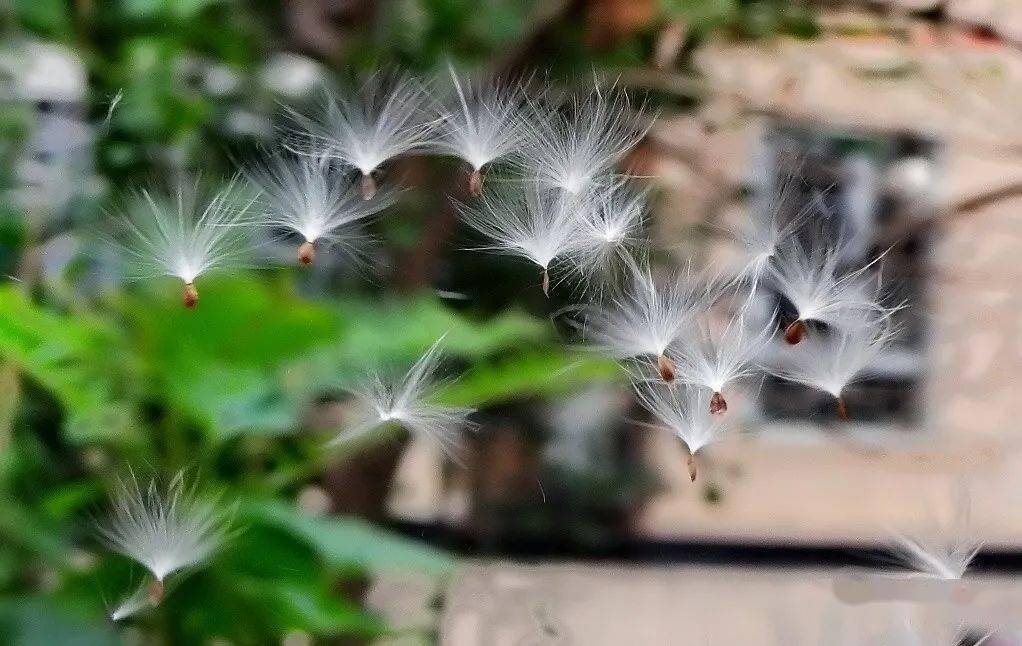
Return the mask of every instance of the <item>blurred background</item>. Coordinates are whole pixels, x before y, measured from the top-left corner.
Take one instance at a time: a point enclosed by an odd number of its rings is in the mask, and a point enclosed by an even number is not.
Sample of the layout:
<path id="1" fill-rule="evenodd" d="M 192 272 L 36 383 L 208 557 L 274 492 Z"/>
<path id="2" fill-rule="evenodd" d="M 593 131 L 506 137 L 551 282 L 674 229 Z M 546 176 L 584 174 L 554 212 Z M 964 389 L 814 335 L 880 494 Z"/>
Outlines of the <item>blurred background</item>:
<path id="1" fill-rule="evenodd" d="M 1009 620 L 1020 613 L 1010 594 L 1022 564 L 1022 478 L 1017 407 L 1022 331 L 1018 245 L 1022 224 L 1022 4 L 1008 0 L 378 0 L 5 0 L 0 7 L 0 520 L 0 642 L 16 644 L 894 644 L 956 643 L 890 638 L 918 610 L 965 627 L 965 642 L 1009 619 L 996 644 L 1013 644 Z M 729 266 L 738 256 L 728 234 L 757 213 L 797 214 L 809 195 L 823 194 L 826 213 L 854 234 L 843 262 L 853 267 L 888 249 L 883 280 L 911 306 L 902 315 L 906 332 L 873 377 L 848 395 L 853 421 L 840 424 L 830 400 L 780 382 L 752 383 L 731 407 L 744 433 L 708 451 L 698 483 L 690 483 L 677 438 L 646 428 L 623 375 L 611 362 L 575 349 L 551 315 L 579 298 L 568 286 L 543 299 L 534 267 L 466 249 L 478 243 L 456 220 L 465 170 L 452 160 L 420 155 L 393 162 L 383 179 L 410 187 L 376 226 L 369 268 L 355 269 L 327 256 L 313 268 L 256 268 L 204 278 L 202 305 L 184 312 L 172 281 L 125 286 L 88 240 L 111 225 L 108 211 L 124 192 L 158 178 L 198 172 L 219 179 L 280 136 L 282 105 L 306 107 L 334 80 L 398 66 L 430 77 L 447 62 L 509 80 L 534 72 L 560 91 L 585 91 L 595 78 L 625 88 L 659 118 L 623 166 L 653 187 L 647 228 L 661 264 Z M 105 616 L 142 575 L 98 546 L 92 527 L 111 480 L 128 465 L 166 475 L 185 467 L 238 503 L 239 536 L 207 567 L 180 581 L 159 608 L 115 627 Z M 444 398 L 481 409 L 459 466 L 426 441 L 397 437 L 348 451 L 324 451 L 323 442 L 342 427 L 344 402 L 330 386 L 374 366 L 407 366 L 445 332 L 450 372 L 463 374 Z M 968 492 L 971 536 L 986 543 L 975 576 L 1001 592 L 981 611 L 896 603 L 840 604 L 828 582 L 845 568 L 890 567 L 882 552 L 894 531 L 941 537 L 960 512 L 961 490 Z"/>

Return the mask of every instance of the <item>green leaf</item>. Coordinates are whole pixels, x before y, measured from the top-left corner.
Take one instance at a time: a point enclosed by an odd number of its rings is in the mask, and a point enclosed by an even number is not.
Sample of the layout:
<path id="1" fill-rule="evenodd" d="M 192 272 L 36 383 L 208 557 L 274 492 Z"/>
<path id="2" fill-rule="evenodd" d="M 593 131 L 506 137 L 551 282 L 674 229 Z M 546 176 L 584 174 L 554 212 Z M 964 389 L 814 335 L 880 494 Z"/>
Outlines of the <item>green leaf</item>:
<path id="1" fill-rule="evenodd" d="M 51 312 L 33 304 L 21 290 L 9 285 L 0 287 L 0 356 L 16 365 L 21 372 L 29 376 L 58 399 L 66 412 L 65 433 L 69 440 L 79 443 L 101 440 L 122 440 L 133 437 L 131 406 L 125 400 L 127 387 L 120 375 L 125 362 L 113 331 L 96 320 L 81 314 L 72 316 Z"/>
<path id="2" fill-rule="evenodd" d="M 572 392 L 587 384 L 619 380 L 623 374 L 614 362 L 588 354 L 577 354 L 561 350 L 549 349 L 512 355 L 492 363 L 478 364 L 461 378 L 444 389 L 439 398 L 443 402 L 451 405 L 478 406 L 497 403 L 525 395 L 544 396 Z"/>
<path id="3" fill-rule="evenodd" d="M 661 0 L 661 6 L 664 12 L 673 19 L 680 19 L 697 29 L 714 29 L 736 18 L 739 13 L 739 5 L 738 0 Z"/>
<path id="4" fill-rule="evenodd" d="M 296 508 L 275 500 L 254 500 L 242 504 L 239 510 L 239 517 L 250 523 L 259 523 L 282 528 L 309 544 L 329 566 L 339 569 L 361 568 L 367 571 L 420 571 L 433 574 L 449 574 L 455 567 L 454 557 L 442 550 L 380 529 L 365 521 L 356 518 L 339 516 L 315 517 L 304 515 Z"/>

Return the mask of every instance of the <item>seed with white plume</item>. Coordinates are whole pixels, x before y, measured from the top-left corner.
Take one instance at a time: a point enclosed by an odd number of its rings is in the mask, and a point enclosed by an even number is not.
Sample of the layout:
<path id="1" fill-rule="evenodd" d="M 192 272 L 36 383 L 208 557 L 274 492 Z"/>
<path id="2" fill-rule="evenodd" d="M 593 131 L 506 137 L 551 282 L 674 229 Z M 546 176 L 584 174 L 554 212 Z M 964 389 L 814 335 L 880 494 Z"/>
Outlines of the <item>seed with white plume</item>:
<path id="1" fill-rule="evenodd" d="M 291 110 L 290 115 L 302 130 L 294 133 L 300 148 L 307 154 L 330 156 L 360 171 L 363 199 L 370 200 L 376 194 L 377 186 L 372 173 L 388 160 L 427 146 L 437 122 L 425 117 L 430 98 L 426 87 L 418 80 L 406 74 L 378 73 L 367 79 L 357 90 L 342 92 L 335 96 L 325 95 L 321 112 L 310 117 Z"/>
<path id="2" fill-rule="evenodd" d="M 585 198 L 582 207 L 578 210 L 581 221 L 579 240 L 569 257 L 585 282 L 608 271 L 612 266 L 615 259 L 619 259 L 642 242 L 642 233 L 646 204 L 646 191 L 634 188 L 623 179 L 619 179 L 608 186 L 595 188 L 591 195 Z"/>
<path id="3" fill-rule="evenodd" d="M 550 285 L 550 270 L 554 261 L 574 249 L 578 245 L 580 230 L 579 201 L 571 196 L 552 191 L 544 191 L 535 186 L 526 186 L 521 193 L 512 193 L 497 197 L 485 195 L 480 207 L 462 207 L 463 218 L 467 224 L 493 241 L 492 245 L 483 249 L 514 255 L 528 259 L 540 267 L 543 273 L 542 282 L 544 294 L 548 294 Z"/>
<path id="4" fill-rule="evenodd" d="M 830 394 L 837 399 L 839 417 L 848 419 L 848 411 L 843 398 L 843 392 L 847 386 L 866 376 L 881 356 L 890 346 L 899 331 L 892 325 L 889 314 L 872 312 L 849 318 L 846 328 L 832 328 L 829 334 L 815 336 L 792 354 L 792 364 L 773 371 L 778 377 L 817 389 Z"/>
<path id="5" fill-rule="evenodd" d="M 961 579 L 982 547 L 982 542 L 976 541 L 962 537 L 953 537 L 949 540 L 929 540 L 903 535 L 896 535 L 897 545 L 896 555 L 920 577 L 948 580 L 956 580 Z"/>
<path id="6" fill-rule="evenodd" d="M 792 218 L 786 222 L 782 220 L 781 207 L 791 199 L 792 181 L 788 180 L 772 200 L 772 208 L 754 209 L 750 217 L 743 221 L 743 227 L 733 233 L 742 248 L 744 261 L 738 272 L 736 278 L 749 284 L 751 291 L 755 291 L 760 281 L 769 275 L 773 259 L 787 246 L 793 242 L 792 237 L 803 223 L 811 212 L 820 208 L 823 199 L 816 196 Z"/>
<path id="7" fill-rule="evenodd" d="M 575 97 L 562 109 L 553 109 L 533 103 L 522 119 L 525 138 L 518 162 L 527 177 L 546 189 L 557 189 L 575 195 L 582 195 L 611 173 L 622 156 L 644 137 L 650 126 L 641 124 L 637 114 L 641 112 L 641 107 L 633 111 L 628 95 L 615 89 L 605 90 L 597 89 L 584 98 Z"/>
<path id="8" fill-rule="evenodd" d="M 372 201 L 364 201 L 351 183 L 332 170 L 329 157 L 309 155 L 287 156 L 280 154 L 273 154 L 255 162 L 245 170 L 245 174 L 261 191 L 260 201 L 262 208 L 259 219 L 265 225 L 289 230 L 303 237 L 304 242 L 300 245 L 298 255 L 300 263 L 307 265 L 313 262 L 316 251 L 331 246 L 340 246 L 350 253 L 358 255 L 357 243 L 363 236 L 360 226 L 394 203 L 396 196 L 395 191 L 385 190 Z"/>
<path id="9" fill-rule="evenodd" d="M 757 373 L 757 362 L 773 334 L 769 327 L 754 329 L 749 326 L 744 307 L 731 318 L 719 333 L 711 332 L 706 325 L 695 326 L 692 333 L 684 336 L 678 346 L 677 357 L 678 377 L 686 383 L 706 389 L 712 393 L 709 403 L 709 412 L 714 414 L 726 412 L 727 403 L 723 393 L 726 386 Z"/>
<path id="10" fill-rule="evenodd" d="M 124 254 L 130 277 L 138 279 L 151 278 L 163 275 L 176 277 L 184 281 L 184 305 L 192 309 L 197 303 L 198 293 L 194 283 L 199 276 L 215 270 L 236 266 L 244 255 L 246 239 L 243 225 L 254 198 L 242 196 L 235 177 L 206 199 L 197 181 L 191 185 L 180 185 L 173 195 L 163 195 L 144 189 L 139 192 L 135 201 L 127 210 L 124 220 L 126 227 L 125 241 L 116 243 Z"/>
<path id="11" fill-rule="evenodd" d="M 441 383 L 435 378 L 442 356 L 440 350 L 442 337 L 399 379 L 387 378 L 379 374 L 371 374 L 365 382 L 350 390 L 357 400 L 357 408 L 354 419 L 347 426 L 346 430 L 332 442 L 337 443 L 355 439 L 389 424 L 397 424 L 412 432 L 434 440 L 452 456 L 457 448 L 457 433 L 464 427 L 470 427 L 467 418 L 475 409 L 442 405 L 434 402 Z"/>
<path id="12" fill-rule="evenodd" d="M 802 341 L 807 330 L 806 323 L 810 321 L 822 322 L 832 326 L 842 326 L 848 318 L 858 313 L 885 310 L 880 300 L 880 277 L 871 271 L 880 258 L 852 272 L 842 273 L 839 269 L 841 246 L 815 247 L 809 250 L 795 239 L 775 255 L 770 276 L 773 286 L 796 308 L 797 318 L 785 329 L 785 340 L 793 345 Z"/>
<path id="13" fill-rule="evenodd" d="M 519 91 L 501 85 L 493 81 L 459 79 L 453 68 L 449 67 L 455 98 L 446 109 L 440 125 L 440 135 L 434 146 L 442 152 L 456 156 L 467 162 L 472 168 L 469 184 L 469 193 L 477 197 L 482 194 L 484 167 L 511 154 L 519 146 L 521 121 L 519 117 L 521 98 Z"/>
<path id="14" fill-rule="evenodd" d="M 146 597 L 149 604 L 156 605 L 163 599 L 165 578 L 183 569 L 198 565 L 210 557 L 225 541 L 229 532 L 230 514 L 224 512 L 217 499 L 202 499 L 197 495 L 195 485 L 186 485 L 183 473 L 178 473 L 164 490 L 155 480 L 142 487 L 133 473 L 129 477 L 118 481 L 112 495 L 112 510 L 107 520 L 98 525 L 99 535 L 110 547 L 144 566 L 156 579 L 146 587 Z M 128 606 L 139 607 L 141 602 L 133 595 Z"/>
<path id="15" fill-rule="evenodd" d="M 697 287 L 696 282 L 686 274 L 675 274 L 662 281 L 655 280 L 648 263 L 626 256 L 623 264 L 627 274 L 622 282 L 613 286 L 601 302 L 595 302 L 583 309 L 582 327 L 585 338 L 597 349 L 617 359 L 642 358 L 656 358 L 661 377 L 666 381 L 673 381 L 678 369 L 666 352 L 695 324 L 694 316 L 708 306 L 707 292 Z"/>
<path id="16" fill-rule="evenodd" d="M 683 441 L 688 453 L 687 462 L 690 478 L 694 482 L 697 476 L 696 454 L 707 445 L 720 441 L 726 435 L 728 428 L 722 421 L 721 417 L 710 413 L 711 393 L 705 389 L 676 382 L 669 384 L 658 381 L 640 380 L 633 384 L 640 404 L 662 424 L 672 431 Z"/>
<path id="17" fill-rule="evenodd" d="M 963 577 L 975 557 L 982 548 L 983 542 L 974 539 L 975 532 L 971 522 L 971 502 L 969 489 L 965 483 L 957 482 L 954 487 L 950 514 L 940 522 L 924 537 L 895 534 L 897 544 L 896 555 L 919 576 L 947 580 L 957 580 Z"/>

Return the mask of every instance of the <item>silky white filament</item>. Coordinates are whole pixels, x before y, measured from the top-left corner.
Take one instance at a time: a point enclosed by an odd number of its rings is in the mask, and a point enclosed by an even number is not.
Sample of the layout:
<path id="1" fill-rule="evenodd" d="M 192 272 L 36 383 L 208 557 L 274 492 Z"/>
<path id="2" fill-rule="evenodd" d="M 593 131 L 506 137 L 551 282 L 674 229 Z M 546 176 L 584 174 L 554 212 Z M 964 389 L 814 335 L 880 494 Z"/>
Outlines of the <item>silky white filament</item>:
<path id="1" fill-rule="evenodd" d="M 525 136 L 522 149 L 517 160 L 526 178 L 547 189 L 555 189 L 579 196 L 608 178 L 623 155 L 644 137 L 650 126 L 642 124 L 633 109 L 626 93 L 614 89 L 604 90 L 598 88 L 586 97 L 573 97 L 563 109 L 550 108 L 533 102 L 523 114 L 522 123 Z"/>
<path id="2" fill-rule="evenodd" d="M 841 328 L 831 328 L 827 335 L 815 335 L 799 348 L 791 350 L 791 364 L 772 371 L 777 376 L 827 393 L 837 399 L 841 416 L 848 416 L 841 396 L 847 386 L 865 377 L 897 336 L 898 330 L 892 323 L 889 315 L 881 312 L 867 312 L 846 323 L 854 323 Z"/>
<path id="3" fill-rule="evenodd" d="M 668 349 L 679 342 L 695 323 L 695 316 L 710 306 L 710 294 L 688 274 L 674 274 L 661 281 L 655 280 L 648 263 L 626 256 L 623 264 L 626 273 L 623 281 L 612 286 L 604 298 L 584 308 L 582 322 L 584 338 L 596 349 L 616 359 L 647 358 L 658 359 L 665 380 L 672 380 L 676 369 L 667 356 Z"/>
<path id="4" fill-rule="evenodd" d="M 711 393 L 706 389 L 677 382 L 670 384 L 659 381 L 642 379 L 635 382 L 634 387 L 640 404 L 661 424 L 668 428 L 683 441 L 689 454 L 688 466 L 691 480 L 695 480 L 697 476 L 695 456 L 700 450 L 710 444 L 718 442 L 727 434 L 728 428 L 723 421 L 724 417 L 712 414 L 710 410 Z"/>
<path id="5" fill-rule="evenodd" d="M 470 426 L 467 420 L 474 408 L 445 406 L 434 401 L 440 385 L 435 376 L 442 357 L 440 350 L 443 337 L 435 342 L 421 358 L 400 378 L 388 378 L 379 374 L 371 374 L 364 382 L 349 390 L 357 400 L 356 416 L 332 442 L 337 443 L 356 439 L 389 424 L 397 424 L 412 432 L 436 441 L 450 455 L 454 456 L 458 445 L 457 434 L 462 428 Z"/>
<path id="6" fill-rule="evenodd" d="M 751 328 L 745 315 L 747 308 L 743 306 L 738 313 L 730 318 L 721 332 L 713 333 L 704 325 L 692 326 L 692 332 L 683 337 L 674 358 L 678 378 L 686 383 L 701 387 L 712 393 L 710 401 L 710 413 L 726 412 L 727 406 L 723 390 L 729 385 L 758 372 L 757 362 L 772 336 L 772 327 Z"/>
<path id="7" fill-rule="evenodd" d="M 98 525 L 99 535 L 110 547 L 144 566 L 160 582 L 173 573 L 198 564 L 210 557 L 224 542 L 229 532 L 230 515 L 224 512 L 217 500 L 204 500 L 197 497 L 194 485 L 186 486 L 183 473 L 178 473 L 165 489 L 161 489 L 155 480 L 142 487 L 133 472 L 129 477 L 118 481 L 112 494 L 112 510 L 107 520 Z"/>
<path id="8" fill-rule="evenodd" d="M 577 269 L 584 284 L 595 282 L 600 275 L 609 273 L 613 270 L 615 262 L 643 243 L 643 226 L 645 215 L 647 192 L 631 185 L 621 177 L 608 185 L 596 187 L 583 201 L 583 207 L 577 211 L 581 219 L 579 237 L 568 258 Z"/>
<path id="9" fill-rule="evenodd" d="M 495 197 L 486 194 L 480 207 L 462 207 L 463 219 L 468 225 L 493 241 L 491 245 L 483 249 L 527 258 L 543 270 L 543 292 L 549 292 L 549 273 L 553 262 L 571 252 L 579 243 L 581 224 L 579 210 L 585 207 L 577 198 L 554 191 L 544 191 L 535 186 L 526 186 L 522 192 L 508 193 Z"/>
<path id="10" fill-rule="evenodd" d="M 245 236 L 242 226 L 255 198 L 242 195 L 236 176 L 205 200 L 198 181 L 190 185 L 182 184 L 169 196 L 147 189 L 140 190 L 134 203 L 127 209 L 124 219 L 127 229 L 126 239 L 120 246 L 128 255 L 130 276 L 139 279 L 151 278 L 163 275 L 177 277 L 187 284 L 193 283 L 200 275 L 236 264 L 244 250 Z"/>
<path id="11" fill-rule="evenodd" d="M 342 91 L 335 95 L 324 94 L 322 108 L 317 115 L 310 117 L 291 110 L 290 114 L 301 129 L 293 133 L 304 151 L 309 154 L 330 156 L 353 168 L 359 170 L 364 178 L 369 178 L 372 172 L 392 158 L 425 147 L 429 142 L 438 121 L 427 116 L 430 99 L 428 91 L 421 81 L 406 74 L 380 72 L 371 76 L 355 90 Z"/>
<path id="12" fill-rule="evenodd" d="M 310 263 L 314 244 L 316 249 L 339 246 L 352 255 L 358 255 L 358 241 L 365 238 L 361 227 L 396 201 L 396 192 L 392 190 L 380 191 L 371 201 L 364 200 L 352 182 L 332 169 L 329 157 L 309 155 L 287 156 L 280 154 L 273 154 L 253 162 L 244 172 L 260 190 L 260 222 L 267 226 L 289 230 L 301 236 L 308 245 L 300 259 L 303 263 Z"/>
<path id="13" fill-rule="evenodd" d="M 520 90 L 501 85 L 494 81 L 463 79 L 449 66 L 449 72 L 454 95 L 442 116 L 434 148 L 443 153 L 459 157 L 471 166 L 473 173 L 470 183 L 470 191 L 477 196 L 482 193 L 482 171 L 487 165 L 507 157 L 518 148 L 521 142 L 521 119 L 519 115 L 522 100 Z"/>

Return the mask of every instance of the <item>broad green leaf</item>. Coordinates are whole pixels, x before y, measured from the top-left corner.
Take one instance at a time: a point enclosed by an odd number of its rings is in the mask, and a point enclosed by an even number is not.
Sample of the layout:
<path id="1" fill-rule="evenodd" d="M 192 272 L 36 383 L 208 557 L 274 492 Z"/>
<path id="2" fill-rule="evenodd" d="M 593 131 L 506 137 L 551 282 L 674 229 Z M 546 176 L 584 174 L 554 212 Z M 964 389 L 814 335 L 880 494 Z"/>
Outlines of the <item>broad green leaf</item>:
<path id="1" fill-rule="evenodd" d="M 589 354 L 578 354 L 563 350 L 549 349 L 516 354 L 490 363 L 479 363 L 458 380 L 444 389 L 439 398 L 445 403 L 455 405 L 480 406 L 502 402 L 515 397 L 563 394 L 577 390 L 587 384 L 609 382 L 621 379 L 622 373 L 614 362 Z"/>
<path id="2" fill-rule="evenodd" d="M 0 355 L 56 397 L 66 411 L 65 431 L 69 440 L 80 443 L 97 440 L 123 440 L 132 436 L 131 409 L 125 398 L 129 396 L 128 388 L 122 376 L 122 367 L 128 363 L 112 329 L 85 315 L 68 315 L 52 312 L 31 303 L 23 291 L 9 285 L 0 287 Z"/>

